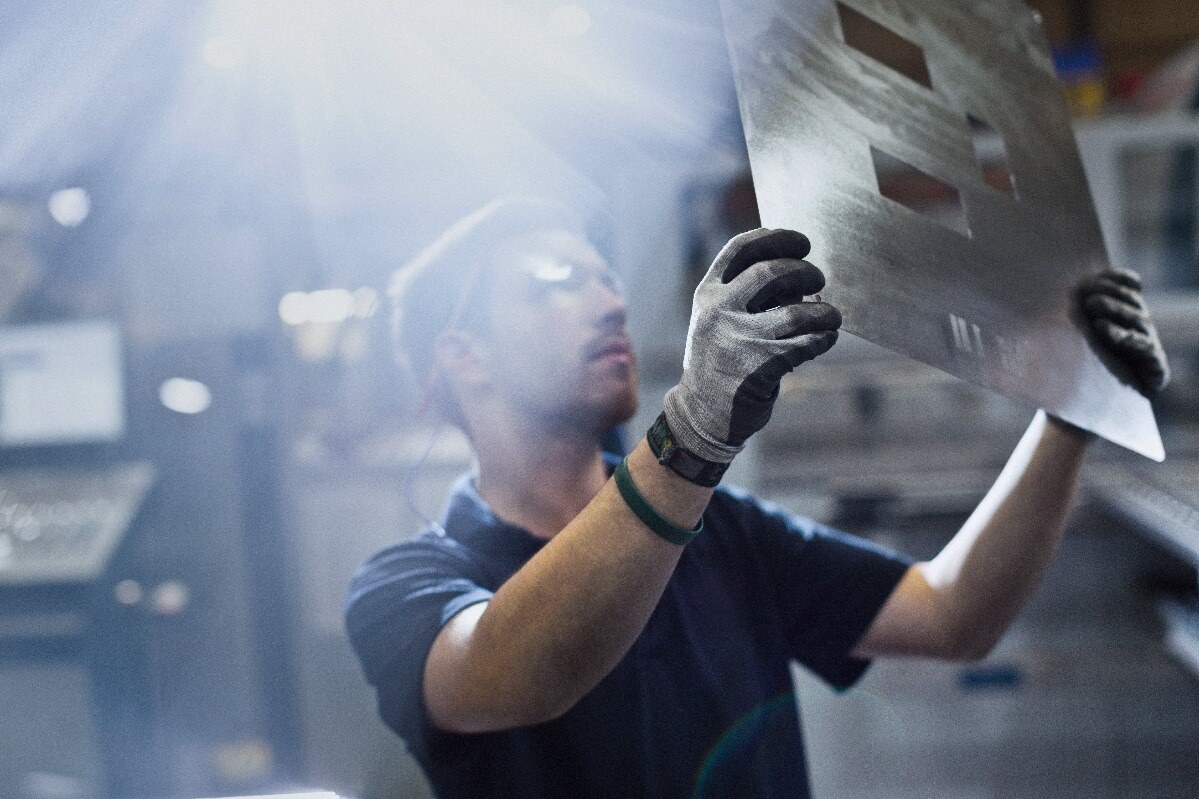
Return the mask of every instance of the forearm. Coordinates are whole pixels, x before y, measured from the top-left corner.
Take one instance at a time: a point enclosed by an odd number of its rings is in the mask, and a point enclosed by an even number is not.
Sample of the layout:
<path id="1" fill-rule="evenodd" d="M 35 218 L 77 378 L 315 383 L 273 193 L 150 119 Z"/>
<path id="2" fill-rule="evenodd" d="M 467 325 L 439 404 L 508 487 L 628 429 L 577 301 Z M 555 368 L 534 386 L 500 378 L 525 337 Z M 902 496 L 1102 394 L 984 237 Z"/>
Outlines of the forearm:
<path id="1" fill-rule="evenodd" d="M 992 488 L 958 533 L 935 559 L 920 566 L 944 613 L 950 638 L 965 655 L 983 655 L 996 644 L 1039 585 L 1059 544 L 1073 502 L 1089 435 L 1039 411 Z"/>
<path id="2" fill-rule="evenodd" d="M 565 712 L 615 667 L 644 628 L 680 557 L 682 547 L 668 542 L 645 527 L 624 502 L 611 479 L 592 502 L 496 593 L 475 625 L 463 657 L 454 702 L 460 714 L 473 719 L 492 719 L 484 726 L 497 728 L 546 720 Z M 643 439 L 628 459 L 629 471 L 641 492 L 662 516 L 683 527 L 695 527 L 713 491 L 688 483 L 658 463 Z"/>

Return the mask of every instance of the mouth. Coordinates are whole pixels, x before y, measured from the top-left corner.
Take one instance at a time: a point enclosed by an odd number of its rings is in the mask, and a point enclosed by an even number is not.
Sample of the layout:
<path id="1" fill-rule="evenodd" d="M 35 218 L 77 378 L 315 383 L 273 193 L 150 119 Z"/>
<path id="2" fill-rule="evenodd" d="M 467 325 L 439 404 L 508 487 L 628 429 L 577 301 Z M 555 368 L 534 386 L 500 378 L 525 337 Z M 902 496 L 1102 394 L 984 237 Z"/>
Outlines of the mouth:
<path id="1" fill-rule="evenodd" d="M 588 361 L 599 361 L 613 363 L 631 364 L 634 358 L 632 346 L 627 337 L 621 336 L 607 337 L 590 348 Z"/>

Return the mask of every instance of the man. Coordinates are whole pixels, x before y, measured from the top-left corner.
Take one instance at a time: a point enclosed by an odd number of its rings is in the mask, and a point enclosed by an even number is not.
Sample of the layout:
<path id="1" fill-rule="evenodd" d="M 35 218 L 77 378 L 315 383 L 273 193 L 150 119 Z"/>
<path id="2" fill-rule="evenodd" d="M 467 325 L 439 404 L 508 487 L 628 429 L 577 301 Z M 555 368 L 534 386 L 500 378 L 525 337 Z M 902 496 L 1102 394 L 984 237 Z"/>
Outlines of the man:
<path id="1" fill-rule="evenodd" d="M 790 693 L 789 661 L 795 659 L 838 689 L 853 685 L 875 655 L 976 660 L 990 651 L 1035 589 L 1061 538 L 1089 435 L 1039 412 L 996 484 L 939 556 L 922 563 L 792 515 L 734 488 L 713 488 L 744 442 L 767 422 L 783 374 L 833 347 L 841 320 L 837 310 L 813 297 L 825 283 L 802 235 L 786 230 L 754 230 L 731 239 L 695 292 L 682 380 L 667 394 L 663 416 L 616 469 L 597 443 L 606 431 L 632 417 L 638 385 L 620 284 L 577 225 L 533 202 L 504 200 L 464 220 L 398 275 L 394 289 L 398 354 L 435 406 L 470 438 L 479 467 L 453 490 L 441 527 L 376 553 L 358 572 L 347 599 L 347 629 L 387 724 L 405 740 L 440 797 L 806 797 L 808 792 L 799 722 Z M 1078 304 L 1095 342 L 1151 395 L 1166 383 L 1166 364 L 1133 274 L 1109 271 L 1083 283 Z"/>

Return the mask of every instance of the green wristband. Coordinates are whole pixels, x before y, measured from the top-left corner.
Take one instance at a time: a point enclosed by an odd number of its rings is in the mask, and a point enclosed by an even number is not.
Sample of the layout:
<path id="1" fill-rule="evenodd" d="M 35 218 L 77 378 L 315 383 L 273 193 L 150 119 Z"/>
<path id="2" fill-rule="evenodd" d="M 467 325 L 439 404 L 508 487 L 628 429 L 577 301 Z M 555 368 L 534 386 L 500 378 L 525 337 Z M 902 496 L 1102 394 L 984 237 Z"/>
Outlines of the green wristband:
<path id="1" fill-rule="evenodd" d="M 678 526 L 661 516 L 638 490 L 626 465 L 626 458 L 617 465 L 614 474 L 615 483 L 623 499 L 636 516 L 653 532 L 667 541 L 679 545 L 687 545 L 703 528 L 702 516 L 698 525 L 692 530 Z"/>

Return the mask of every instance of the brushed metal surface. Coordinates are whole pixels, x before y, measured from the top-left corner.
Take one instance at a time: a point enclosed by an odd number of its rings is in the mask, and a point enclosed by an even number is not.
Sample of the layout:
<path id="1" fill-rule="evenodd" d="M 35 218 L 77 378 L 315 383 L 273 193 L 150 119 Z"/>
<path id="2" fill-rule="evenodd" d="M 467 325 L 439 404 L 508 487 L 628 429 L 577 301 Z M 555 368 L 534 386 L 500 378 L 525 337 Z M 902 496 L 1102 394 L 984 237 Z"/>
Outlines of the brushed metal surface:
<path id="1" fill-rule="evenodd" d="M 845 43 L 838 4 L 830 0 L 720 0 L 763 225 L 799 229 L 813 241 L 812 259 L 830 278 L 824 296 L 840 308 L 850 332 L 1065 419 L 1157 461 L 1165 457 L 1150 403 L 1108 372 L 1070 319 L 1070 291 L 1079 278 L 1110 263 L 1039 20 L 1021 1 L 993 0 L 849 0 L 843 4 L 921 48 L 931 89 Z M 906 206 L 882 194 L 893 175 L 875 172 L 880 153 L 885 163 L 899 163 L 923 179 L 952 187 L 965 229 Z M 982 120 L 1000 135 L 1016 191 L 1002 191 L 986 183 L 967 118 Z"/>

